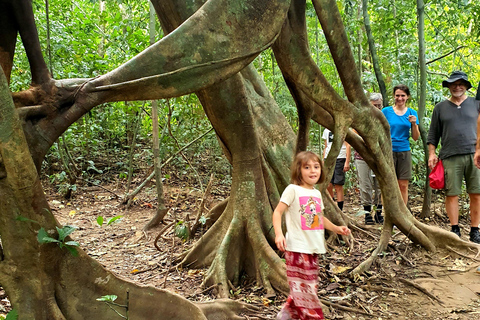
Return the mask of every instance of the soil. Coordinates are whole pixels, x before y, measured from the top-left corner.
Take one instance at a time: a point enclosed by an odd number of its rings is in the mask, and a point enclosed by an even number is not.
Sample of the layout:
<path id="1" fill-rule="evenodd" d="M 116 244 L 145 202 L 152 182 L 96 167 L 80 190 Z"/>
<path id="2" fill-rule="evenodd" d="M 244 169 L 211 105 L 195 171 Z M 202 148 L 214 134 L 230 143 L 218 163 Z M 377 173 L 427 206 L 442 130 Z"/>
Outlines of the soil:
<path id="1" fill-rule="evenodd" d="M 352 229 L 355 240 L 354 250 L 349 251 L 347 247 L 340 245 L 331 246 L 328 254 L 320 258 L 320 285 L 319 296 L 327 305 L 324 309 L 326 319 L 480 319 L 480 274 L 476 272 L 480 262 L 474 258 L 476 252 L 465 252 L 461 255 L 454 252 L 428 252 L 413 244 L 395 228 L 389 248 L 371 269 L 362 276 L 352 277 L 349 271 L 367 258 L 376 245 L 380 232 L 380 225 L 365 226 L 363 213 L 360 209 L 358 191 L 352 188 L 346 194 L 344 210 L 356 220 L 358 228 Z M 120 199 L 124 193 L 124 181 L 110 182 L 99 187 L 80 184 L 70 200 L 64 200 L 48 182 L 44 182 L 46 195 L 54 214 L 60 223 L 74 226 L 78 229 L 72 234 L 72 238 L 80 243 L 80 248 L 117 275 L 133 282 L 173 291 L 195 302 L 215 299 L 214 288 L 202 288 L 202 282 L 206 269 L 193 270 L 179 267 L 177 258 L 191 246 L 207 230 L 202 226 L 191 240 L 185 241 L 175 236 L 174 227 L 169 228 L 157 242 L 161 252 L 154 245 L 154 241 L 160 230 L 173 221 L 193 220 L 198 212 L 198 206 L 204 195 L 195 185 L 195 181 L 171 177 L 165 184 L 166 205 L 169 211 L 163 224 L 147 232 L 141 230 L 155 214 L 157 202 L 154 188 L 148 186 L 137 197 L 129 211 Z M 231 290 L 231 298 L 262 307 L 257 315 L 249 315 L 244 319 L 251 319 L 258 315 L 263 319 L 274 319 L 286 297 L 282 295 L 267 297 L 263 289 L 245 280 L 242 286 Z M 228 184 L 215 178 L 211 192 L 206 199 L 206 209 L 211 208 L 229 195 Z M 441 194 L 435 194 L 432 209 L 436 214 L 426 223 L 435 224 L 443 228 L 448 228 L 448 221 L 444 212 Z M 421 196 L 410 196 L 410 204 L 413 214 L 418 215 L 421 209 Z M 0 314 L 10 311 L 9 298 L 0 290 Z M 461 218 L 463 237 L 468 242 L 468 217 L 464 213 Z M 108 220 L 118 216 L 123 217 L 108 224 Z M 412 190 L 410 195 L 421 194 L 420 190 Z M 104 221 L 101 227 L 97 221 L 102 216 Z M 468 207 L 463 199 L 460 207 Z"/>

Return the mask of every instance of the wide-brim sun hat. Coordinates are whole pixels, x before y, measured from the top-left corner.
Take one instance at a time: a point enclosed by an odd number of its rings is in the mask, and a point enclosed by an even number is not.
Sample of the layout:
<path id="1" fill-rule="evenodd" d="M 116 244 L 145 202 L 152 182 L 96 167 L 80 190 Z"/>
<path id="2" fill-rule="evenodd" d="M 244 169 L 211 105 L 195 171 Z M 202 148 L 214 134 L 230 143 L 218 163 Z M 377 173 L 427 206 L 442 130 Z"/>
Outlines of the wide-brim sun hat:
<path id="1" fill-rule="evenodd" d="M 444 87 L 448 87 L 449 85 L 450 84 L 455 82 L 459 80 L 463 80 L 467 85 L 467 90 L 471 88 L 472 88 L 472 84 L 468 81 L 468 77 L 466 73 L 461 71 L 456 71 L 452 72 L 448 79 L 447 79 L 442 82 L 442 86 Z"/>

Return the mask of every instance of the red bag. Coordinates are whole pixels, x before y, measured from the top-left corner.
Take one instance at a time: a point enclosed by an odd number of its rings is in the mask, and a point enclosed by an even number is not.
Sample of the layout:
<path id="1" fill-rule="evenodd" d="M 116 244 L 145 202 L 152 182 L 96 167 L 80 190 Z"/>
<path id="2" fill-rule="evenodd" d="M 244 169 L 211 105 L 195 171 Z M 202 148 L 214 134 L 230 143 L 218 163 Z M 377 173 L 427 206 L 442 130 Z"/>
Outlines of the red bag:
<path id="1" fill-rule="evenodd" d="M 429 184 L 432 189 L 443 189 L 445 186 L 444 169 L 443 165 L 442 160 L 439 159 L 437 163 L 431 172 L 429 176 Z"/>

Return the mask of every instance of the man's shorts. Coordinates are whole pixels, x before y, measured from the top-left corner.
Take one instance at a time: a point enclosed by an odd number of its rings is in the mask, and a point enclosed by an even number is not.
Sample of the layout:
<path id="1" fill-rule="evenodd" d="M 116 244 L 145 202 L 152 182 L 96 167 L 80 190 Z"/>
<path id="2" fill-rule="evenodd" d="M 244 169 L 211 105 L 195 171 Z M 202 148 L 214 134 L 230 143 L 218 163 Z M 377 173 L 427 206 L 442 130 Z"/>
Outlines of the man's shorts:
<path id="1" fill-rule="evenodd" d="M 332 184 L 337 185 L 344 185 L 345 183 L 345 175 L 344 168 L 346 160 L 346 158 L 337 158 L 336 161 L 334 172 L 331 182 Z"/>
<path id="2" fill-rule="evenodd" d="M 411 151 L 406 151 L 402 152 L 393 152 L 393 156 L 394 166 L 397 178 L 397 180 L 410 180 L 412 176 L 412 162 Z"/>
<path id="3" fill-rule="evenodd" d="M 449 157 L 443 160 L 443 164 L 445 173 L 445 188 L 447 196 L 459 196 L 462 192 L 462 181 L 465 176 L 467 191 L 468 194 L 480 194 L 480 170 L 475 165 L 473 160 L 474 154 L 466 154 L 464 155 L 458 155 Z"/>

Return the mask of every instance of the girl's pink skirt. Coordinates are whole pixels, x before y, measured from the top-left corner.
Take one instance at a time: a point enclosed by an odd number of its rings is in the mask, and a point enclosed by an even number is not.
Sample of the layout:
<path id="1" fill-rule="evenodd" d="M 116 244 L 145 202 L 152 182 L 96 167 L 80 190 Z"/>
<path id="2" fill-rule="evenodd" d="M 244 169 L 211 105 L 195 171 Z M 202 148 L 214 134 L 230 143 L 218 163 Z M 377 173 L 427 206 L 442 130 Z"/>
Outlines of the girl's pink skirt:
<path id="1" fill-rule="evenodd" d="M 324 319 L 320 302 L 317 295 L 318 287 L 318 258 L 316 254 L 309 254 L 292 252 L 286 251 L 285 254 L 287 274 L 287 278 L 290 288 L 290 293 L 285 304 L 277 316 L 277 320 L 282 320 L 299 319 L 303 320 Z"/>

